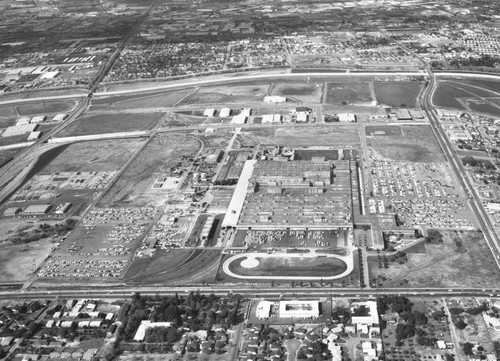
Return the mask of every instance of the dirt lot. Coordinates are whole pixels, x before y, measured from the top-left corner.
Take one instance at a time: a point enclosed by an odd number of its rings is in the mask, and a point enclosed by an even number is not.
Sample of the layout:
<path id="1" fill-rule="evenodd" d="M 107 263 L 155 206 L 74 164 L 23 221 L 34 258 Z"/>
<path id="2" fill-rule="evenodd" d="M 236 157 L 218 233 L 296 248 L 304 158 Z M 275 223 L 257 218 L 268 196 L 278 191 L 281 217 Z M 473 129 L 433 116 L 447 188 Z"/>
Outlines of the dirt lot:
<path id="1" fill-rule="evenodd" d="M 131 284 L 184 284 L 194 282 L 199 283 L 204 282 L 213 283 L 221 258 L 221 250 L 205 250 L 201 249 L 193 250 L 179 250 L 173 249 L 168 251 L 160 250 L 155 253 L 152 257 L 135 258 L 127 273 L 124 278 L 124 281 Z"/>
<path id="2" fill-rule="evenodd" d="M 226 86 L 202 87 L 196 92 L 184 99 L 180 104 L 181 105 L 201 104 L 220 103 L 245 103 L 258 101 L 262 100 L 268 91 L 269 85 L 265 84 L 256 84 L 254 85 Z"/>
<path id="3" fill-rule="evenodd" d="M 70 136 L 121 132 L 143 130 L 150 130 L 165 114 L 161 112 L 156 112 L 154 113 L 118 113 L 100 114 L 88 115 L 80 118 L 65 129 L 59 136 Z"/>
<path id="4" fill-rule="evenodd" d="M 40 174 L 49 174 L 59 172 L 70 172 L 79 171 L 83 172 L 94 171 L 117 171 L 121 169 L 126 162 L 145 140 L 143 139 L 119 139 L 115 140 L 100 140 L 96 141 L 75 143 L 70 145 L 64 150 L 48 165 L 43 170 Z"/>
<path id="5" fill-rule="evenodd" d="M 155 201 L 163 202 L 167 199 L 158 199 L 158 194 L 153 192 L 151 188 L 154 182 L 155 178 L 161 174 L 169 174 L 170 168 L 175 166 L 181 159 L 182 156 L 195 155 L 201 146 L 200 142 L 197 138 L 183 134 L 159 134 L 152 139 L 125 171 L 104 197 L 102 201 L 102 205 L 113 206 L 149 206 Z"/>
<path id="6" fill-rule="evenodd" d="M 387 135 L 367 138 L 367 143 L 378 155 L 391 160 L 398 160 L 416 162 L 429 162 L 444 161 L 444 156 L 438 143 L 429 125 L 420 125 L 418 126 L 401 126 L 402 135 Z"/>
<path id="7" fill-rule="evenodd" d="M 481 233 L 474 231 L 439 231 L 444 235 L 442 244 L 425 244 L 426 253 L 407 253 L 408 261 L 402 262 L 391 262 L 388 268 L 379 267 L 376 258 L 370 258 L 370 275 L 371 281 L 378 279 L 381 287 L 416 287 L 420 288 L 431 287 L 441 288 L 450 287 L 500 287 L 500 272 L 497 268 L 492 255 Z"/>

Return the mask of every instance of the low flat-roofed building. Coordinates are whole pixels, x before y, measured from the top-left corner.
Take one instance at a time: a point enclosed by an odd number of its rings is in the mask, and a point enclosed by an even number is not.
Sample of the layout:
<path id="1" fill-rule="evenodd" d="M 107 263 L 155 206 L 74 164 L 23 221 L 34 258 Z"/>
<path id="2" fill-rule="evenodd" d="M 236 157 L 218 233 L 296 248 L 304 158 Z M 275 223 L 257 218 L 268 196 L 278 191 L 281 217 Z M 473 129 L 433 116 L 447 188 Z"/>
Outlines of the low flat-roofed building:
<path id="1" fill-rule="evenodd" d="M 21 212 L 22 210 L 22 208 L 18 207 L 10 207 L 6 209 L 5 210 L 3 214 L 4 216 L 9 217 L 15 216 Z"/>
<path id="2" fill-rule="evenodd" d="M 306 301 L 292 300 L 290 301 L 280 301 L 279 306 L 279 318 L 315 318 L 319 317 L 319 301 Z"/>
<path id="3" fill-rule="evenodd" d="M 231 114 L 231 109 L 229 108 L 222 108 L 220 111 L 219 116 L 222 117 L 229 117 Z"/>
<path id="4" fill-rule="evenodd" d="M 379 319 L 378 314 L 377 305 L 375 301 L 368 301 L 364 302 L 353 302 L 351 305 L 351 313 L 352 317 L 351 322 L 355 324 L 362 325 L 371 325 L 379 323 Z"/>
<path id="5" fill-rule="evenodd" d="M 213 117 L 215 115 L 216 111 L 216 110 L 212 108 L 208 108 L 207 110 L 206 108 L 203 114 L 205 116 L 209 117 Z"/>
<path id="6" fill-rule="evenodd" d="M 38 125 L 36 124 L 27 124 L 23 125 L 17 125 L 6 128 L 4 132 L 2 133 L 2 137 L 4 137 L 15 136 L 34 132 L 36 129 Z"/>
<path id="7" fill-rule="evenodd" d="M 245 124 L 247 120 L 247 116 L 240 114 L 233 117 L 231 121 L 232 124 Z"/>
<path id="8" fill-rule="evenodd" d="M 339 115 L 338 113 L 339 122 L 356 122 L 356 117 L 354 114 L 350 113 L 340 113 Z"/>
<path id="9" fill-rule="evenodd" d="M 51 205 L 49 204 L 41 204 L 39 205 L 31 205 L 26 208 L 23 212 L 23 215 L 42 215 L 48 213 L 49 209 L 50 211 Z"/>
<path id="10" fill-rule="evenodd" d="M 18 119 L 17 118 L 16 125 L 25 125 L 30 123 L 31 119 L 32 118 L 28 117 L 24 116 L 25 117 L 22 117 Z"/>
<path id="11" fill-rule="evenodd" d="M 396 116 L 398 120 L 413 120 L 412 116 L 409 111 L 408 109 L 400 109 L 396 112 Z"/>
<path id="12" fill-rule="evenodd" d="M 268 301 L 260 301 L 257 306 L 256 309 L 256 317 L 260 319 L 268 318 L 269 317 L 271 312 L 271 308 L 272 302 Z"/>
<path id="13" fill-rule="evenodd" d="M 134 337 L 134 341 L 143 341 L 145 337 L 146 333 L 147 328 L 164 327 L 169 327 L 171 326 L 171 322 L 152 322 L 148 320 L 143 320 L 138 328 Z"/>
<path id="14" fill-rule="evenodd" d="M 36 140 L 40 138 L 42 134 L 42 131 L 34 131 L 33 133 L 32 131 L 28 137 L 28 141 L 31 141 Z"/>
<path id="15" fill-rule="evenodd" d="M 47 116 L 40 115 L 42 116 L 36 116 L 32 118 L 30 123 L 33 124 L 41 123 L 45 121 L 46 117 Z"/>
<path id="16" fill-rule="evenodd" d="M 52 121 L 55 122 L 60 122 L 66 119 L 67 115 L 68 114 L 62 113 L 58 113 L 60 114 L 57 114 L 53 117 Z"/>

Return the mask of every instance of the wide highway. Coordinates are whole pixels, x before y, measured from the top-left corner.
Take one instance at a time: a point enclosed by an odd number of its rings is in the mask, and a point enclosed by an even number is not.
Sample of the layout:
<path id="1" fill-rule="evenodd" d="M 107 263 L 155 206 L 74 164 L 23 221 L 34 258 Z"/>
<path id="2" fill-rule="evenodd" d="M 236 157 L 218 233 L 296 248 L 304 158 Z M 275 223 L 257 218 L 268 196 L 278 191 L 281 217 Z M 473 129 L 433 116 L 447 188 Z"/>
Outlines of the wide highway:
<path id="1" fill-rule="evenodd" d="M 230 294 L 239 294 L 245 297 L 254 298 L 264 298 L 273 299 L 283 297 L 289 299 L 307 299 L 327 297 L 352 298 L 371 298 L 386 295 L 394 295 L 418 297 L 500 297 L 500 289 L 462 288 L 452 288 L 448 289 L 436 288 L 417 289 L 413 288 L 393 288 L 364 289 L 313 287 L 287 288 L 271 287 L 267 288 L 260 284 L 229 287 L 225 285 L 208 287 L 139 287 L 135 288 L 129 287 L 94 287 L 90 289 L 77 288 L 73 289 L 29 290 L 7 291 L 0 292 L 0 299 L 14 299 L 23 300 L 69 298 L 114 299 L 126 299 L 137 293 L 146 296 L 171 296 L 176 294 L 181 295 L 191 292 L 198 292 L 220 296 L 226 296 Z"/>

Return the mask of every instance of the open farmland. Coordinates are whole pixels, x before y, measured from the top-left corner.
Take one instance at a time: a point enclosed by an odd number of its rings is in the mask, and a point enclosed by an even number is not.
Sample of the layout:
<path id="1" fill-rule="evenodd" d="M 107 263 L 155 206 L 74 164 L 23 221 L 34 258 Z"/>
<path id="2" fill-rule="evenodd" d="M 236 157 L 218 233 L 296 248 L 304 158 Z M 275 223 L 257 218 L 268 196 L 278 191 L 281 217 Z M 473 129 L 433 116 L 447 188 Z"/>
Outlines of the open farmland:
<path id="1" fill-rule="evenodd" d="M 219 267 L 221 250 L 204 250 L 200 249 L 192 250 L 186 249 L 182 250 L 172 249 L 167 251 L 162 250 L 157 251 L 152 257 L 135 257 L 124 278 L 128 283 L 139 284 L 143 284 L 147 282 L 151 284 L 184 284 L 194 282 L 206 282 L 211 283 L 214 281 L 218 267 Z"/>
<path id="2" fill-rule="evenodd" d="M 117 206 L 126 204 L 136 206 L 149 205 L 153 202 L 163 203 L 166 199 L 161 198 L 151 190 L 155 177 L 162 174 L 169 174 L 171 168 L 176 166 L 183 156 L 193 156 L 200 148 L 200 140 L 194 137 L 183 134 L 165 134 L 163 135 L 156 135 L 139 154 L 110 189 L 104 197 L 102 201 L 103 204 Z"/>
<path id="3" fill-rule="evenodd" d="M 299 82 L 297 83 L 277 83 L 273 86 L 271 94 L 272 95 L 284 96 L 293 100 L 310 103 L 320 103 L 321 101 L 323 85 L 322 83 L 309 83 Z"/>
<path id="4" fill-rule="evenodd" d="M 375 82 L 374 87 L 376 99 L 379 103 L 395 107 L 416 107 L 417 103 L 417 99 L 423 87 L 422 82 Z"/>
<path id="5" fill-rule="evenodd" d="M 161 119 L 164 113 L 160 112 L 153 113 L 108 113 L 88 115 L 81 117 L 65 129 L 60 135 L 63 136 L 71 136 L 97 134 L 111 133 L 132 131 L 141 130 L 149 130 Z"/>
<path id="6" fill-rule="evenodd" d="M 370 258 L 369 265 L 371 282 L 377 281 L 380 287 L 415 287 L 419 288 L 432 287 L 474 287 L 500 287 L 500 272 L 497 267 L 490 251 L 482 234 L 476 231 L 440 231 L 443 235 L 443 243 L 425 243 L 425 253 L 406 253 L 407 261 L 403 257 L 398 261 L 390 262 L 387 269 L 377 264 L 377 258 Z"/>
<path id="7" fill-rule="evenodd" d="M 376 155 L 392 160 L 398 160 L 416 162 L 428 162 L 443 161 L 444 157 L 442 153 L 439 145 L 429 125 L 421 125 L 417 126 L 401 126 L 402 135 L 397 135 L 367 136 L 367 141 L 368 147 L 372 149 Z M 371 127 L 369 131 L 373 131 L 377 127 Z M 382 127 L 380 130 L 384 131 L 386 127 Z"/>
<path id="8" fill-rule="evenodd" d="M 76 104 L 76 100 L 60 100 L 56 101 L 42 101 L 22 103 L 18 105 L 4 105 L 0 106 L 0 114 L 3 116 L 29 116 L 41 114 L 66 113 L 70 112 Z"/>
<path id="9" fill-rule="evenodd" d="M 340 104 L 350 104 L 369 103 L 373 100 L 372 95 L 370 88 L 373 86 L 372 83 L 366 83 L 327 83 L 327 90 L 326 103 L 339 105 Z"/>
<path id="10" fill-rule="evenodd" d="M 115 140 L 102 140 L 87 142 L 82 142 L 71 144 L 66 148 L 48 165 L 42 171 L 43 174 L 48 174 L 60 172 L 71 172 L 110 171 L 119 171 L 127 161 L 133 154 L 143 143 L 145 139 L 117 139 Z"/>
<path id="11" fill-rule="evenodd" d="M 157 108 L 163 108 L 172 106 L 181 100 L 186 96 L 191 93 L 191 89 L 184 90 L 165 92 L 152 92 L 151 94 L 135 95 L 131 95 L 111 96 L 99 98 L 93 100 L 91 109 L 94 110 L 101 109 L 105 110 L 116 109 L 134 109 Z"/>

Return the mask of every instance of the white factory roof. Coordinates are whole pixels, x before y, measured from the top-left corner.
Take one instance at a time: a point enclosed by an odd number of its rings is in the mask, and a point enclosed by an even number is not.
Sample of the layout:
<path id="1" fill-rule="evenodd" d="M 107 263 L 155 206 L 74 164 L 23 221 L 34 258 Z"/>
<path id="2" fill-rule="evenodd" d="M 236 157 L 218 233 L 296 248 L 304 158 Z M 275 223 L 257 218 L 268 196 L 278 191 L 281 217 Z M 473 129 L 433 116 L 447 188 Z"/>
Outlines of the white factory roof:
<path id="1" fill-rule="evenodd" d="M 55 115 L 53 119 L 51 120 L 54 121 L 59 122 L 64 120 L 65 118 L 66 120 L 67 114 L 63 113 L 58 113 L 60 114 Z"/>
<path id="2" fill-rule="evenodd" d="M 145 337 L 146 331 L 148 328 L 159 327 L 169 327 L 171 326 L 171 322 L 152 322 L 148 320 L 143 320 L 138 328 L 134 337 L 134 341 L 143 341 Z"/>
<path id="3" fill-rule="evenodd" d="M 32 118 L 28 117 L 24 116 L 25 117 L 22 117 L 18 119 L 17 118 L 16 125 L 25 125 L 30 123 L 31 119 Z"/>
<path id="4" fill-rule="evenodd" d="M 33 133 L 32 131 L 28 137 L 28 141 L 32 140 L 36 140 L 40 138 L 42 134 L 42 132 L 40 131 L 34 131 Z"/>
<path id="5" fill-rule="evenodd" d="M 30 123 L 39 123 L 43 122 L 46 118 L 47 117 L 42 115 L 40 116 L 36 116 L 32 118 Z"/>
<path id="6" fill-rule="evenodd" d="M 220 111 L 219 116 L 222 117 L 226 117 L 230 116 L 231 112 L 231 109 L 229 108 L 222 108 Z"/>
<path id="7" fill-rule="evenodd" d="M 30 133 L 36 130 L 37 126 L 37 124 L 26 124 L 24 125 L 19 125 L 13 126 L 6 128 L 3 134 L 1 135 L 4 137 L 14 136 L 23 134 Z"/>
<path id="8" fill-rule="evenodd" d="M 245 163 L 228 208 L 228 209 L 222 223 L 222 227 L 236 227 L 246 196 L 248 187 L 249 181 L 252 175 L 255 164 L 258 160 L 246 160 Z"/>

